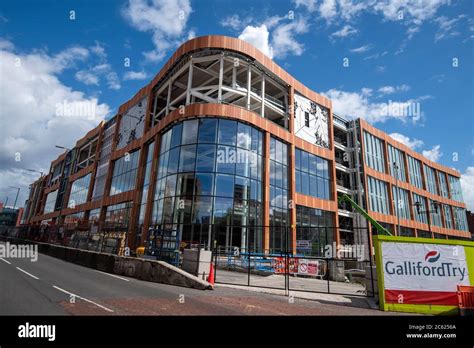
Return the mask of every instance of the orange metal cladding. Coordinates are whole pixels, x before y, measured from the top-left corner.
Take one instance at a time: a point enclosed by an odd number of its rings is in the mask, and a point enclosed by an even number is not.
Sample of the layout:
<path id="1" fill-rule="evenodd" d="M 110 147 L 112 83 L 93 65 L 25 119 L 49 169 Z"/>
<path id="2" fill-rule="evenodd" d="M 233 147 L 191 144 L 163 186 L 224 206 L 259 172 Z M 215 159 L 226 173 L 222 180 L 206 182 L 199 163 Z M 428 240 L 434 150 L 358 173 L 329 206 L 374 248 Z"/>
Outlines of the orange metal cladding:
<path id="1" fill-rule="evenodd" d="M 386 148 L 389 144 L 423 163 L 443 173 L 446 177 L 447 182 L 447 174 L 460 178 L 459 172 L 430 160 L 401 143 L 395 140 L 384 132 L 372 126 L 364 120 L 360 119 L 361 132 L 365 131 L 383 140 Z M 409 193 L 408 197 L 411 207 L 411 216 L 414 217 L 414 212 L 412 198 L 412 192 L 424 197 L 437 201 L 441 203 L 462 208 L 467 207 L 464 203 L 433 194 L 427 190 L 421 189 L 409 183 L 409 179 L 407 158 L 405 155 L 405 176 L 408 182 L 398 180 L 398 187 L 407 190 Z M 384 160 L 386 164 L 385 173 L 381 173 L 367 166 L 364 159 L 364 165 L 366 192 L 368 192 L 367 176 L 371 176 L 384 182 L 388 185 L 389 196 L 391 196 L 391 187 L 397 184 L 396 179 L 389 174 L 388 166 L 389 164 L 388 151 L 384 151 Z M 389 224 L 397 225 L 397 218 L 395 212 L 394 201 L 390 198 L 390 205 L 391 215 L 382 214 L 368 209 L 372 217 L 378 221 Z M 470 233 L 467 231 L 462 231 L 431 225 L 432 232 L 451 236 L 470 238 Z M 428 225 L 414 220 L 408 220 L 400 218 L 400 226 L 411 228 L 415 231 L 415 237 L 418 230 L 428 231 Z M 421 170 L 424 187 L 426 187 L 426 176 L 422 165 Z M 436 183 L 439 191 L 439 184 L 437 176 Z M 440 214 L 443 218 L 444 222 L 444 214 Z M 368 208 L 368 197 L 366 202 Z M 365 157 L 365 151 L 362 152 Z"/>

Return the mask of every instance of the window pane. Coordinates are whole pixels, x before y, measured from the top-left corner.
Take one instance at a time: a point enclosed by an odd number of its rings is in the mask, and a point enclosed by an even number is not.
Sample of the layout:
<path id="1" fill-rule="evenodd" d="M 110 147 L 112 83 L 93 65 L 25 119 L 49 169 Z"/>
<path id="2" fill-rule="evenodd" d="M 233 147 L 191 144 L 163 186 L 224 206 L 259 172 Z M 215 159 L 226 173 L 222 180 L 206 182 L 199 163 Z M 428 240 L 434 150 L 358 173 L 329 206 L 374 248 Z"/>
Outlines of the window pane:
<path id="1" fill-rule="evenodd" d="M 198 139 L 199 143 L 216 143 L 217 129 L 217 119 L 203 118 L 198 122 L 200 122 L 199 129 L 199 135 Z"/>
<path id="2" fill-rule="evenodd" d="M 229 175 L 217 174 L 216 181 L 216 191 L 215 195 L 218 196 L 229 197 L 233 197 L 234 193 L 234 177 Z"/>
<path id="3" fill-rule="evenodd" d="M 193 144 L 197 142 L 197 138 L 198 124 L 199 120 L 195 119 L 193 120 L 185 121 L 184 120 L 183 125 L 182 144 Z"/>
<path id="4" fill-rule="evenodd" d="M 206 145 L 200 144 L 197 148 L 197 156 L 196 171 L 200 172 L 213 171 L 215 170 L 214 166 L 216 153 L 216 145 Z"/>
<path id="5" fill-rule="evenodd" d="M 190 145 L 186 146 L 182 146 L 181 148 L 180 159 L 179 171 L 181 172 L 194 171 L 195 161 L 195 159 L 196 145 Z"/>
<path id="6" fill-rule="evenodd" d="M 219 121 L 219 144 L 234 145 L 234 147 L 236 143 L 237 123 L 237 122 L 229 120 L 225 120 L 221 119 Z"/>
<path id="7" fill-rule="evenodd" d="M 196 175 L 196 190 L 195 194 L 198 195 L 212 195 L 213 181 L 213 174 L 208 174 L 200 173 Z"/>
<path id="8" fill-rule="evenodd" d="M 182 123 L 176 125 L 172 128 L 171 135 L 171 139 L 170 148 L 172 148 L 181 145 L 182 131 L 182 127 L 183 127 Z"/>

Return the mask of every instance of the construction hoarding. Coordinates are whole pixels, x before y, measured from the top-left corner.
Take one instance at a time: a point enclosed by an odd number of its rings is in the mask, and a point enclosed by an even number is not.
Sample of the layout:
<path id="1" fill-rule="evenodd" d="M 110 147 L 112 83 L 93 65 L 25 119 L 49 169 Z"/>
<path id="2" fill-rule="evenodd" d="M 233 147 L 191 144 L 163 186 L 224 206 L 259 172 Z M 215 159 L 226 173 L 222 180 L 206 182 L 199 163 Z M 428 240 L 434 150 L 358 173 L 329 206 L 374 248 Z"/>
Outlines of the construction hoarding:
<path id="1" fill-rule="evenodd" d="M 396 311 L 418 313 L 440 314 L 456 313 L 458 309 L 457 290 L 457 285 L 474 285 L 474 242 L 465 241 L 386 236 L 379 235 L 374 237 L 377 270 L 381 309 L 385 311 Z"/>

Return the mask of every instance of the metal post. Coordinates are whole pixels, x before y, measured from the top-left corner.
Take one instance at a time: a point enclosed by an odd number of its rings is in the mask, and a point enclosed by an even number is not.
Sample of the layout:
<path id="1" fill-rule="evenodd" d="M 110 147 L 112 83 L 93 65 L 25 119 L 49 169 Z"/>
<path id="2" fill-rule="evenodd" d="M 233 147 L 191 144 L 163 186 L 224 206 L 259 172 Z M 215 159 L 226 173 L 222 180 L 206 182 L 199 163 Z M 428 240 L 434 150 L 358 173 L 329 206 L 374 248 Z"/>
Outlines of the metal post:
<path id="1" fill-rule="evenodd" d="M 262 81 L 261 90 L 262 88 L 261 94 L 262 92 L 261 99 L 262 97 L 261 104 L 261 115 L 264 119 L 265 115 L 265 74 L 266 73 L 262 72 Z"/>
<path id="2" fill-rule="evenodd" d="M 250 97 L 251 91 L 251 66 L 250 61 L 248 65 L 247 78 L 247 109 L 250 110 L 251 104 L 251 95 Z"/>
<path id="3" fill-rule="evenodd" d="M 189 68 L 188 79 L 186 95 L 186 105 L 188 105 L 190 104 L 191 92 L 192 87 L 193 71 L 193 62 L 192 58 L 190 59 Z"/>
<path id="4" fill-rule="evenodd" d="M 396 202 L 395 209 L 396 207 L 397 224 L 396 235 L 399 236 L 400 236 L 400 218 L 398 209 L 399 205 L 399 196 L 398 177 L 398 173 L 399 167 L 397 163 L 393 161 L 393 165 L 396 172 L 396 177 L 395 175 L 396 181 Z"/>
<path id="5" fill-rule="evenodd" d="M 223 54 L 220 59 L 219 75 L 218 90 L 218 103 L 222 103 L 222 94 L 223 76 L 223 71 L 224 63 Z"/>

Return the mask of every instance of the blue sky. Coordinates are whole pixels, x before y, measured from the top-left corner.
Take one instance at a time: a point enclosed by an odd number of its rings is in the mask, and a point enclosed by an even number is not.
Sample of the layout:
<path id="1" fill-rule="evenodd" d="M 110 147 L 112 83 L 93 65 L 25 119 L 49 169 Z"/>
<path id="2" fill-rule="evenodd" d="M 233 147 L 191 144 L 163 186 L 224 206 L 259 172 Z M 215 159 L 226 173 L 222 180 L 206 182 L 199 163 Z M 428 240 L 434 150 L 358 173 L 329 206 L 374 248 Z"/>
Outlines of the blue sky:
<path id="1" fill-rule="evenodd" d="M 104 118 L 114 115 L 119 105 L 130 98 L 154 76 L 179 44 L 195 36 L 217 34 L 239 37 L 253 43 L 308 87 L 331 98 L 336 112 L 348 118 L 363 117 L 381 129 L 441 164 L 456 168 L 463 174 L 462 185 L 467 206 L 474 210 L 474 85 L 474 18 L 472 1 L 438 0 L 313 0 L 273 1 L 139 0 L 133 1 L 85 0 L 70 2 L 46 1 L 13 1 L 0 4 L 0 81 L 2 92 L 0 99 L 0 199 L 8 195 L 12 201 L 16 190 L 8 185 L 21 186 L 20 204 L 25 201 L 28 185 L 37 174 L 25 172 L 24 167 L 47 172 L 51 160 L 61 153 L 53 145 L 73 146 L 74 141 Z M 57 107 L 65 101 L 87 102 L 94 106 L 95 117 L 66 117 L 58 115 Z M 419 106 L 421 113 L 401 116 L 383 111 L 388 102 L 396 106 Z M 124 66 L 124 59 L 130 59 L 130 66 Z"/>

